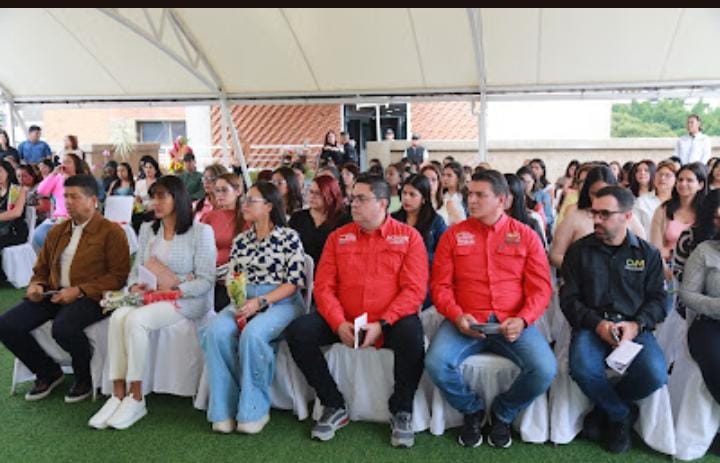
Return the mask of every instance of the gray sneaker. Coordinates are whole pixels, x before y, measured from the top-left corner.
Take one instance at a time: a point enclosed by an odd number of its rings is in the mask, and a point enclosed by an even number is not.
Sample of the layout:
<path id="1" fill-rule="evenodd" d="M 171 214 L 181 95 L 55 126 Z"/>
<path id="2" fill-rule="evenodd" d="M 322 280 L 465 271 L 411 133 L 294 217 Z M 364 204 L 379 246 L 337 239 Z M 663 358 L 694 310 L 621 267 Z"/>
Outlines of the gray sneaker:
<path id="1" fill-rule="evenodd" d="M 390 420 L 392 432 L 391 437 L 391 445 L 394 447 L 400 447 L 409 448 L 414 445 L 414 432 L 412 426 L 412 414 L 407 412 L 397 412 L 396 414 L 392 415 Z"/>
<path id="2" fill-rule="evenodd" d="M 349 423 L 349 417 L 345 407 L 337 408 L 325 407 L 322 415 L 315 425 L 311 433 L 311 437 L 323 441 L 327 441 L 331 439 L 335 436 L 335 432 Z"/>

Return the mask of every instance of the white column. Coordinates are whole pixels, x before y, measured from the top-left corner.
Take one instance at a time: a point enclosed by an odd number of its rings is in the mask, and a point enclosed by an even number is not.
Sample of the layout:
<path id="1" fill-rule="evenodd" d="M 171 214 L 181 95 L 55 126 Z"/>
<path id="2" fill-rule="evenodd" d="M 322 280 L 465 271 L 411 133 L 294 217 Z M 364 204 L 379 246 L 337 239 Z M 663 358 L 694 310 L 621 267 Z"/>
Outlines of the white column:
<path id="1" fill-rule="evenodd" d="M 251 185 L 251 181 L 247 167 L 244 155 L 237 130 L 237 129 L 233 121 L 225 99 L 221 99 L 221 106 L 226 123 L 230 125 L 234 149 L 240 162 L 243 176 L 247 188 Z"/>

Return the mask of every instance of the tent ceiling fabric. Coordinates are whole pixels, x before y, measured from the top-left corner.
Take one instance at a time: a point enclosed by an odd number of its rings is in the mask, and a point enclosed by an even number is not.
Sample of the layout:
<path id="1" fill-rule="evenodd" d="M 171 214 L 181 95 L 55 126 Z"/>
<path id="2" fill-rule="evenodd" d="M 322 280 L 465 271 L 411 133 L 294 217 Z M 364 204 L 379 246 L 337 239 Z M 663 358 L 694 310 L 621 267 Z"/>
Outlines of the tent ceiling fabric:
<path id="1" fill-rule="evenodd" d="M 12 54 L 0 69 L 0 83 L 19 103 L 64 98 L 70 101 L 129 99 L 185 99 L 218 98 L 218 92 L 206 83 L 217 81 L 230 99 L 269 97 L 357 96 L 378 95 L 476 94 L 480 88 L 467 9 L 208 9 L 118 9 L 114 12 L 149 36 L 158 36 L 165 49 L 187 59 L 195 74 L 145 38 L 100 9 L 0 9 L 0 37 Z M 539 93 L 565 88 L 575 91 L 596 88 L 698 86 L 720 89 L 720 61 L 714 59 L 714 44 L 720 43 L 720 9 L 480 9 L 488 95 L 514 91 Z M 189 40 L 174 30 L 169 17 L 173 15 L 187 29 Z M 207 60 L 210 70 L 193 57 L 193 43 Z M 32 24 L 32 34 L 25 33 Z"/>

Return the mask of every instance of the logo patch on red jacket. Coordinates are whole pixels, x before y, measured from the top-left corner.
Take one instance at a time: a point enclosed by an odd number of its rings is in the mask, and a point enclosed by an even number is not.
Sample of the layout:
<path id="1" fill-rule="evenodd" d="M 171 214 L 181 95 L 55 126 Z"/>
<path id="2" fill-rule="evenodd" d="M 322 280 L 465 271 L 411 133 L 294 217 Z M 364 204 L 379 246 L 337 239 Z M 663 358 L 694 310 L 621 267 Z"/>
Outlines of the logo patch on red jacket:
<path id="1" fill-rule="evenodd" d="M 456 236 L 456 241 L 458 246 L 475 246 L 475 237 L 472 233 L 468 232 L 459 232 Z"/>
<path id="2" fill-rule="evenodd" d="M 390 235 L 386 237 L 386 239 L 387 243 L 391 245 L 403 245 L 409 243 L 409 237 L 406 235 Z"/>
<path id="3" fill-rule="evenodd" d="M 357 241 L 357 236 L 353 233 L 347 233 L 339 236 L 339 240 L 338 240 L 340 245 L 345 245 Z"/>

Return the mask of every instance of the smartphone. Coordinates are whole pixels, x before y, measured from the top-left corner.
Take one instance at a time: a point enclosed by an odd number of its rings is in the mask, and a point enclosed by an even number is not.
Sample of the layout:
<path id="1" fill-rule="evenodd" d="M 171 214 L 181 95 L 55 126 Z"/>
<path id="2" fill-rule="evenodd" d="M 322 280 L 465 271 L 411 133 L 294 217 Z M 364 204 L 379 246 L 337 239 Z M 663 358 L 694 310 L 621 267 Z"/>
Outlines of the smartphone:
<path id="1" fill-rule="evenodd" d="M 51 291 L 46 291 L 42 292 L 42 296 L 48 298 L 46 297 L 51 297 L 54 295 L 59 293 L 61 291 L 57 290 L 49 290 Z"/>
<path id="2" fill-rule="evenodd" d="M 470 325 L 470 329 L 477 331 L 486 335 L 499 334 L 501 333 L 501 325 L 498 323 L 482 323 L 480 324 L 476 323 Z"/>

